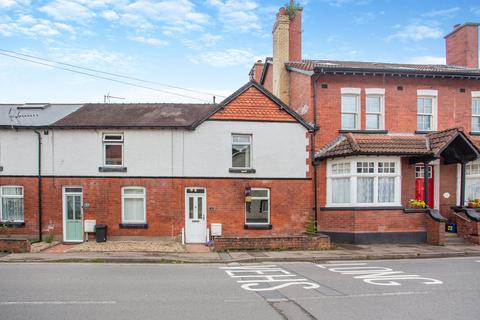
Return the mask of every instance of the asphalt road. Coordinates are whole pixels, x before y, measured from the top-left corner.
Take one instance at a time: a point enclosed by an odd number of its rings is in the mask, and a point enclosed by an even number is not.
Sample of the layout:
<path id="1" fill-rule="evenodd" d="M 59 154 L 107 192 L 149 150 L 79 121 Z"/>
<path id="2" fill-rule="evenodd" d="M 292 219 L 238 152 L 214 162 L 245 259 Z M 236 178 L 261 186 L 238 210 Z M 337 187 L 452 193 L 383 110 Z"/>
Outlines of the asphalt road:
<path id="1" fill-rule="evenodd" d="M 249 320 L 262 319 L 402 319 L 480 319 L 480 258 L 453 258 L 446 259 L 341 262 L 318 265 L 306 263 L 204 265 L 72 264 L 0 264 L 0 319 L 50 319 L 103 319 L 245 319 Z"/>

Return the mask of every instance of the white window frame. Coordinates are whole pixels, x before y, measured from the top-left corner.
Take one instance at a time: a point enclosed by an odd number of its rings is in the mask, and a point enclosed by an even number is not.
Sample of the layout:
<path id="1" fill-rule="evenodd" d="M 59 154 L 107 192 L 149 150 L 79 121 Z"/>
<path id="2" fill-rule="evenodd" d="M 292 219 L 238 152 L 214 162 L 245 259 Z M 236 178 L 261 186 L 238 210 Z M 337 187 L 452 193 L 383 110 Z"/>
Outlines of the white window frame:
<path id="1" fill-rule="evenodd" d="M 253 134 L 249 133 L 232 133 L 231 136 L 231 149 L 233 149 L 233 145 L 248 145 L 249 147 L 249 166 L 243 167 L 238 167 L 234 166 L 233 159 L 233 155 L 231 155 L 231 168 L 236 169 L 252 169 L 253 167 Z M 235 142 L 233 141 L 235 136 L 242 136 L 250 138 L 248 143 L 241 143 Z"/>
<path id="2" fill-rule="evenodd" d="M 465 203 L 459 205 L 467 205 L 468 201 L 473 199 L 468 199 L 468 188 L 467 184 L 469 179 L 476 179 L 480 178 L 480 172 L 478 173 L 473 174 L 468 172 L 469 171 L 468 166 L 473 165 L 480 165 L 480 159 L 477 159 L 466 164 L 466 168 L 465 177 L 466 179 L 465 184 L 466 182 L 465 189 Z M 456 203 L 460 203 L 460 199 L 461 177 L 461 166 L 459 163 L 457 166 L 457 199 Z"/>
<path id="3" fill-rule="evenodd" d="M 401 206 L 401 161 L 400 157 L 370 157 L 348 157 L 339 159 L 327 160 L 327 196 L 326 207 L 396 207 Z M 350 202 L 346 203 L 333 203 L 332 184 L 332 178 L 350 178 Z M 373 198 L 375 200 L 371 203 L 361 203 L 357 202 L 357 177 L 374 177 L 374 189 Z M 388 203 L 378 202 L 378 177 L 395 177 L 395 197 L 394 202 Z M 374 173 L 357 173 L 357 162 L 374 162 Z M 378 163 L 382 162 L 394 162 L 396 173 L 378 173 Z M 350 173 L 337 174 L 333 174 L 332 170 L 332 166 L 339 163 L 350 163 Z"/>
<path id="4" fill-rule="evenodd" d="M 0 186 L 0 222 L 7 222 L 22 223 L 25 221 L 25 217 L 24 196 L 24 187 L 19 185 L 4 185 Z M 6 198 L 13 198 L 18 199 L 18 198 L 22 199 L 23 219 L 24 220 L 3 220 L 3 199 Z M 20 188 L 21 190 L 22 195 L 3 195 L 3 188 L 9 188 L 7 187 Z"/>
<path id="5" fill-rule="evenodd" d="M 385 89 L 381 88 L 368 88 L 364 90 L 366 95 L 365 100 L 365 114 L 366 112 L 365 121 L 365 129 L 374 131 L 377 130 L 385 130 Z M 367 108 L 368 108 L 368 104 L 367 101 L 369 97 L 378 97 L 380 101 L 380 109 L 378 113 L 376 112 L 369 112 Z M 379 128 L 374 129 L 370 128 L 367 128 L 367 119 L 368 115 L 372 115 L 371 114 L 380 116 L 379 117 Z"/>
<path id="6" fill-rule="evenodd" d="M 108 167 L 123 167 L 125 162 L 124 157 L 124 135 L 123 133 L 113 132 L 106 132 L 102 133 L 102 146 L 103 162 L 103 166 Z M 106 147 L 109 145 L 120 145 L 122 150 L 121 157 L 121 164 L 119 165 L 109 164 L 105 163 L 107 162 L 106 155 Z M 106 137 L 108 136 L 112 136 L 116 135 L 121 136 L 121 140 L 110 140 Z"/>
<path id="7" fill-rule="evenodd" d="M 437 123 L 438 105 L 438 91 L 436 90 L 417 90 L 417 100 L 416 106 L 417 110 L 416 115 L 417 131 L 423 131 L 427 132 L 432 131 L 436 131 L 438 127 Z M 431 99 L 432 101 L 432 113 L 419 113 L 418 110 L 418 99 Z M 427 130 L 418 128 L 418 116 L 422 116 L 431 116 L 431 128 Z"/>
<path id="8" fill-rule="evenodd" d="M 121 195 L 122 217 L 122 223 L 125 224 L 145 224 L 147 219 L 146 218 L 147 213 L 146 212 L 146 189 L 145 187 L 137 186 L 124 186 L 126 187 L 122 187 Z M 125 217 L 125 199 L 143 199 L 143 220 L 126 220 Z M 125 194 L 125 190 L 129 190 L 128 189 L 142 190 L 144 194 Z"/>
<path id="9" fill-rule="evenodd" d="M 474 120 L 475 118 L 479 118 L 480 120 L 480 113 L 476 114 L 475 115 L 473 107 L 476 101 L 480 106 L 480 92 L 478 92 L 479 94 L 477 95 L 472 92 L 472 104 L 471 109 L 472 113 L 471 126 L 471 131 L 476 133 L 480 132 L 480 127 L 475 130 L 474 127 Z"/>
<path id="10" fill-rule="evenodd" d="M 247 203 L 245 206 L 245 224 L 248 225 L 270 225 L 270 218 L 271 206 L 270 193 L 270 189 L 268 188 L 255 187 L 250 189 L 252 190 L 250 191 L 258 190 L 267 191 L 267 196 L 265 197 L 253 197 L 252 195 L 251 200 L 253 201 L 254 199 L 259 200 L 267 200 L 268 202 L 268 213 L 267 218 L 268 216 L 268 221 L 265 223 L 263 223 L 247 222 Z"/>
<path id="11" fill-rule="evenodd" d="M 341 116 L 340 121 L 341 130 L 360 130 L 361 122 L 361 102 L 360 98 L 361 90 L 360 88 L 341 88 L 340 107 L 340 111 Z M 355 111 L 354 113 L 350 112 L 343 112 L 342 99 L 344 97 L 354 97 L 355 99 L 356 106 Z M 345 114 L 354 114 L 356 118 L 355 119 L 355 127 L 353 128 L 344 128 L 343 125 L 342 116 Z"/>

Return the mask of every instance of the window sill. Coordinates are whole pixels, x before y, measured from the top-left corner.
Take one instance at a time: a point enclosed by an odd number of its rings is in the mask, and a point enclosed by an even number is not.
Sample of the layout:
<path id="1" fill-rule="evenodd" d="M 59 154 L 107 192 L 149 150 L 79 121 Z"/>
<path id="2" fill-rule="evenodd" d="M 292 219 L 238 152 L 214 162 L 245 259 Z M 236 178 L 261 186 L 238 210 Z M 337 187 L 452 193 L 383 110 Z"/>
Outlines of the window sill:
<path id="1" fill-rule="evenodd" d="M 0 222 L 0 224 L 1 224 L 8 228 L 12 228 L 23 227 L 25 226 L 25 222 Z"/>
<path id="2" fill-rule="evenodd" d="M 405 208 L 403 209 L 404 213 L 426 213 L 427 211 L 427 209 L 417 208 Z"/>
<path id="3" fill-rule="evenodd" d="M 421 130 L 417 130 L 416 129 L 415 134 L 425 134 L 437 132 L 436 130 L 431 130 L 427 131 Z"/>
<path id="4" fill-rule="evenodd" d="M 116 167 L 102 166 L 104 167 L 99 167 L 99 172 L 127 172 L 127 167 Z"/>
<path id="5" fill-rule="evenodd" d="M 480 136 L 480 132 L 469 132 L 470 135 L 475 136 Z"/>
<path id="6" fill-rule="evenodd" d="M 272 225 L 270 224 L 244 224 L 244 229 L 255 230 L 270 230 L 272 229 Z"/>
<path id="7" fill-rule="evenodd" d="M 358 207 L 320 207 L 320 211 L 370 211 L 379 210 L 383 211 L 388 210 L 402 210 L 405 208 L 402 206 L 376 206 L 364 207 L 360 207 L 356 206 Z"/>
<path id="8" fill-rule="evenodd" d="M 256 170 L 251 168 L 229 168 L 229 172 L 232 173 L 256 173 Z"/>
<path id="9" fill-rule="evenodd" d="M 339 133 L 351 133 L 368 134 L 387 134 L 388 132 L 388 130 L 373 130 L 375 129 L 367 130 L 350 130 L 343 129 L 339 130 Z"/>
<path id="10" fill-rule="evenodd" d="M 119 228 L 122 229 L 148 229 L 148 224 L 146 223 L 121 223 L 120 225 L 119 223 Z"/>

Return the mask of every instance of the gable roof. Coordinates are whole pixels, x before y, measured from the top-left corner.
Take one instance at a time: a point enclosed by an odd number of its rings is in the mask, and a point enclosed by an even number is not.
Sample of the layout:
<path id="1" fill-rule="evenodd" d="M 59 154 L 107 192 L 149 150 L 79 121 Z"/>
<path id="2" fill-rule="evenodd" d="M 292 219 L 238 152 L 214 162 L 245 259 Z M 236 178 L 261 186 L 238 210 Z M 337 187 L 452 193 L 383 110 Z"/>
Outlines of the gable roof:
<path id="1" fill-rule="evenodd" d="M 356 155 L 386 155 L 409 156 L 426 156 L 439 157 L 445 147 L 449 145 L 456 137 L 461 136 L 479 153 L 479 146 L 466 135 L 462 128 L 452 128 L 446 130 L 430 133 L 426 135 L 391 136 L 387 135 L 356 135 L 349 133 L 341 135 L 329 144 L 317 152 L 315 159 L 318 160 Z"/>
<path id="2" fill-rule="evenodd" d="M 313 127 L 308 123 L 298 114 L 257 82 L 252 80 L 225 99 L 204 118 L 192 127 L 196 127 L 208 119 L 230 119 L 241 120 L 258 119 L 258 117 L 263 115 L 276 118 L 275 120 L 282 121 L 286 121 L 289 117 L 292 122 L 297 122 L 303 126 L 308 130 L 313 130 Z M 257 107 L 255 111 L 251 108 L 245 108 L 246 105 Z M 232 107 L 237 110 L 229 111 L 222 111 Z M 222 113 L 227 115 L 222 118 Z M 255 94 L 257 90 L 261 94 Z M 255 91 L 251 90 L 253 88 Z M 245 97 L 240 96 L 245 95 Z"/>
<path id="3" fill-rule="evenodd" d="M 0 128 L 27 128 L 46 127 L 50 125 L 82 107 L 82 104 L 60 104 L 38 103 L 32 103 L 28 104 L 0 104 Z"/>
<path id="4" fill-rule="evenodd" d="M 207 115 L 216 105 L 210 104 L 194 104 L 172 103 L 137 103 L 135 104 L 86 104 L 81 108 L 53 124 L 52 127 L 61 128 L 138 128 L 142 127 L 151 128 L 185 128 L 189 129 L 200 119 Z"/>
<path id="5" fill-rule="evenodd" d="M 285 64 L 288 70 L 297 72 L 313 74 L 314 72 L 325 73 L 334 72 L 357 73 L 387 73 L 395 75 L 412 75 L 427 76 L 458 77 L 480 80 L 480 69 L 476 68 L 469 68 L 460 66 L 448 65 L 407 64 L 371 62 L 351 61 L 323 60 L 302 60 L 300 61 L 290 61 Z"/>

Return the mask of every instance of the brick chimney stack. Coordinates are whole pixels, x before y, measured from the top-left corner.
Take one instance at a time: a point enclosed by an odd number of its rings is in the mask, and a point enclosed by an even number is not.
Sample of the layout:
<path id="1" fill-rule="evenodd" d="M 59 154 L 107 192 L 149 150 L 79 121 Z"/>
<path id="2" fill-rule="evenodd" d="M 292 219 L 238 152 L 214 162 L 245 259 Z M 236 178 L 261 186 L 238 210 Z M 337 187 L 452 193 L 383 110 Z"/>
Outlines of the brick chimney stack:
<path id="1" fill-rule="evenodd" d="M 257 82 L 260 82 L 264 65 L 265 64 L 261 61 L 263 60 L 258 60 L 254 65 L 251 70 L 249 74 L 250 76 L 250 80 L 253 80 Z"/>
<path id="2" fill-rule="evenodd" d="M 294 61 L 301 60 L 301 20 L 302 8 L 295 9 L 295 13 L 289 15 L 284 7 L 282 7 L 277 14 L 276 20 L 273 29 L 273 81 L 273 93 L 285 103 L 289 104 L 289 74 L 285 67 L 285 63 L 289 61 Z"/>
<path id="3" fill-rule="evenodd" d="M 451 65 L 462 66 L 470 68 L 478 68 L 479 64 L 478 45 L 478 29 L 479 23 L 466 23 L 462 24 L 458 24 L 454 26 L 454 30 L 445 36 L 446 44 L 446 61 L 447 65 Z"/>

